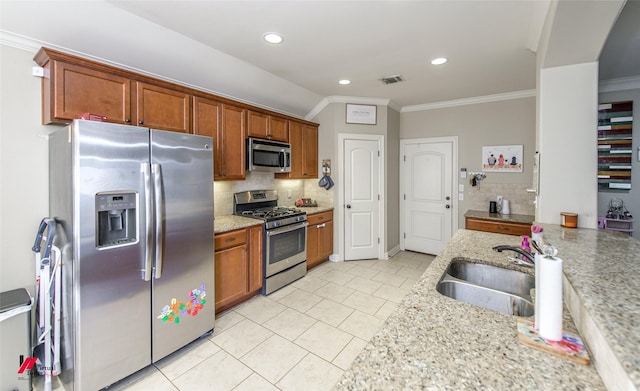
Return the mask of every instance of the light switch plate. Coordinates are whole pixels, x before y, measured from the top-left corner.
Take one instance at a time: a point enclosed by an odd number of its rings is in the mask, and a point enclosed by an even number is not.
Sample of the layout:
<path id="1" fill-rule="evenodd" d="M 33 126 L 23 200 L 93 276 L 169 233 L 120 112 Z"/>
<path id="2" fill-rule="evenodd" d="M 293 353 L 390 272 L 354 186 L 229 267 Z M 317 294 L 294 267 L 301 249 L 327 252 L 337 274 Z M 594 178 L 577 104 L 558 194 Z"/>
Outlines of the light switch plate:
<path id="1" fill-rule="evenodd" d="M 460 201 L 463 201 L 464 199 L 464 193 L 459 193 L 459 194 L 458 196 Z"/>
<path id="2" fill-rule="evenodd" d="M 459 184 L 459 192 L 464 192 L 464 184 Z"/>

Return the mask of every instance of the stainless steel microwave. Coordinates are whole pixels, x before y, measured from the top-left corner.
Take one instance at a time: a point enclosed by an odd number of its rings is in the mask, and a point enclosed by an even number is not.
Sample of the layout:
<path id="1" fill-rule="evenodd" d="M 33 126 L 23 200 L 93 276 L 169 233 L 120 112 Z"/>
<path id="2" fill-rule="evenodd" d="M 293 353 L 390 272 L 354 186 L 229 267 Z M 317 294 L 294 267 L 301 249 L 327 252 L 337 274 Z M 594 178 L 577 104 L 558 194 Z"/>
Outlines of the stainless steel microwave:
<path id="1" fill-rule="evenodd" d="M 247 138 L 247 150 L 246 167 L 248 171 L 272 172 L 281 173 L 286 173 L 291 171 L 291 145 L 287 143 L 251 138 Z"/>

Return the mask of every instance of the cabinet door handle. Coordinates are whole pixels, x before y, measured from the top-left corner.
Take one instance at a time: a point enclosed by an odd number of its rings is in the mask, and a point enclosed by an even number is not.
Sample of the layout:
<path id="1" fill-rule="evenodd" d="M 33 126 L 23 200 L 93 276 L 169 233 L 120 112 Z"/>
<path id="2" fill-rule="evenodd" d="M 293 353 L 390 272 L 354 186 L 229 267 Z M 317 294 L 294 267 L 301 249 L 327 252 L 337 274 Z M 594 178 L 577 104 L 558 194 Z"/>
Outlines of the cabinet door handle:
<path id="1" fill-rule="evenodd" d="M 125 122 L 127 123 L 131 123 L 131 119 L 129 118 L 125 118 Z"/>
<path id="2" fill-rule="evenodd" d="M 316 228 L 323 228 L 327 225 L 324 223 L 323 224 L 317 225 Z"/>
<path id="3" fill-rule="evenodd" d="M 234 237 L 230 238 L 228 238 L 223 241 L 225 242 L 232 242 L 236 240 L 236 238 Z"/>
<path id="4" fill-rule="evenodd" d="M 144 124 L 144 121 L 143 120 L 139 120 L 139 124 L 142 125 Z"/>
<path id="5" fill-rule="evenodd" d="M 500 230 L 507 231 L 505 230 L 509 230 L 509 227 L 500 226 L 496 227 Z"/>

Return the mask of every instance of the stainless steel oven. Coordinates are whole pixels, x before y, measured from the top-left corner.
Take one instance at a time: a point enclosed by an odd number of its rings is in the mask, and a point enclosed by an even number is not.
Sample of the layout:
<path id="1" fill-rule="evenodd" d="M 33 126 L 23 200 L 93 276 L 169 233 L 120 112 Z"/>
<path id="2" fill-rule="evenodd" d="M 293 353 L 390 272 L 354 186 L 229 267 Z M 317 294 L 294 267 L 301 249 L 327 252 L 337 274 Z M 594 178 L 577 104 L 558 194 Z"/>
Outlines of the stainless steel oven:
<path id="1" fill-rule="evenodd" d="M 306 245 L 307 217 L 304 211 L 288 207 L 277 206 L 277 192 L 273 190 L 262 190 L 234 193 L 234 214 L 260 219 L 264 221 L 263 227 L 264 249 L 264 278 L 261 293 L 267 295 L 306 275 Z"/>
<path id="2" fill-rule="evenodd" d="M 287 269 L 300 263 L 306 261 L 306 233 L 307 223 L 305 222 L 298 223 L 266 230 L 265 262 L 266 270 L 266 276 L 268 277 Z"/>

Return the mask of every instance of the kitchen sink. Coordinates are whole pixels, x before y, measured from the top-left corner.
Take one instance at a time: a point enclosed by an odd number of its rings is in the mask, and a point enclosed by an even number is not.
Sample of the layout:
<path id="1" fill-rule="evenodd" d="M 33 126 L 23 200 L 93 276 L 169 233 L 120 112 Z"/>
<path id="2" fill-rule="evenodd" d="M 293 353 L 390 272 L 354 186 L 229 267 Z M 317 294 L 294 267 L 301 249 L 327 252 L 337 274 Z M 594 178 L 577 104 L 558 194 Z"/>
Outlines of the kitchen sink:
<path id="1" fill-rule="evenodd" d="M 459 261 L 453 261 L 450 265 L 446 273 L 455 278 L 466 281 L 473 284 L 505 292 L 512 293 L 523 296 L 530 296 L 530 291 L 535 285 L 535 277 L 526 273 L 484 264 Z"/>
<path id="2" fill-rule="evenodd" d="M 529 290 L 535 286 L 535 278 L 529 274 L 484 264 L 472 263 L 454 260 L 449 267 L 436 287 L 438 292 L 448 297 L 477 306 L 509 315 L 528 317 L 534 315 L 534 307 Z"/>

